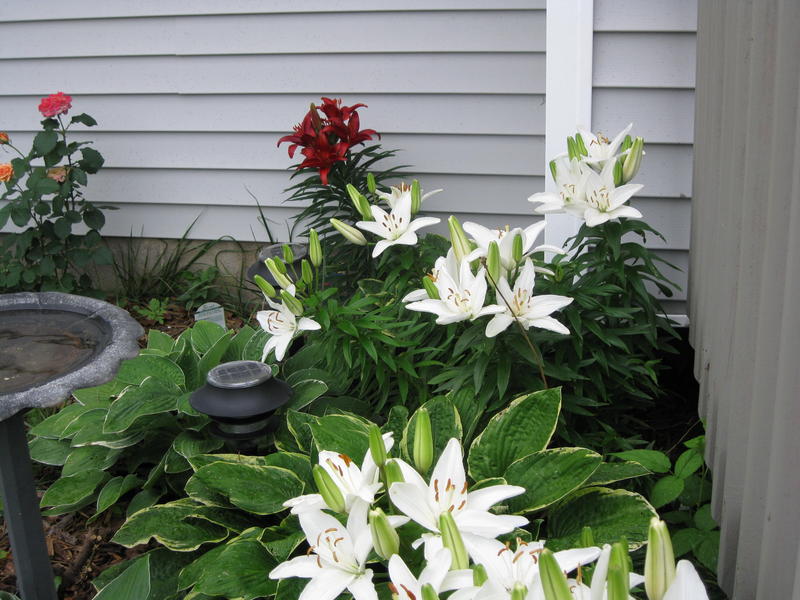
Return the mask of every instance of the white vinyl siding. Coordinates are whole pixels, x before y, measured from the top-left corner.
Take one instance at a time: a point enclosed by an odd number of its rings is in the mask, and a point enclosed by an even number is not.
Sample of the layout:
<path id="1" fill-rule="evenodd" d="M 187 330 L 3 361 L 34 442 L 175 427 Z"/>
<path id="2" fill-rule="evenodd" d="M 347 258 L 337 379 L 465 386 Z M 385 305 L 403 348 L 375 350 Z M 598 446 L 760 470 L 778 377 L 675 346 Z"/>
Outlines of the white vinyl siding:
<path id="1" fill-rule="evenodd" d="M 59 90 L 74 96 L 73 110 L 94 115 L 100 126 L 87 130 L 78 126 L 79 137 L 93 140 L 106 159 L 106 167 L 88 183 L 88 198 L 120 208 L 107 214 L 106 235 L 142 234 L 148 237 L 178 237 L 199 214 L 191 236 L 204 239 L 229 235 L 240 240 L 264 239 L 253 194 L 270 220 L 281 223 L 291 218 L 298 205 L 284 204 L 292 162 L 276 140 L 290 132 L 311 103 L 323 95 L 370 105 L 360 111 L 362 127 L 379 130 L 383 148 L 402 150 L 393 164 L 409 165 L 426 189 L 446 188 L 426 204 L 427 212 L 445 218 L 451 213 L 489 225 L 524 225 L 534 218 L 526 196 L 544 188 L 545 9 L 543 0 L 490 2 L 486 0 L 288 2 L 124 1 L 58 3 L 49 1 L 0 7 L 0 39 L 4 39 L 0 62 L 0 112 L 4 126 L 21 148 L 28 147 L 41 119 L 36 109 L 40 97 Z M 272 230 L 285 239 L 285 227 L 277 225 Z"/>
<path id="2" fill-rule="evenodd" d="M 683 288 L 664 306 L 670 314 L 686 314 L 687 281 L 691 204 L 694 116 L 696 0 L 596 0 L 594 8 L 595 27 L 594 42 L 592 127 L 610 137 L 630 123 L 634 123 L 633 134 L 644 136 L 646 156 L 636 182 L 644 184 L 644 188 L 630 203 L 641 211 L 648 222 L 665 236 L 667 242 L 648 236 L 647 245 L 658 249 L 662 257 L 680 267 L 680 273 L 667 268 L 665 272 Z"/>

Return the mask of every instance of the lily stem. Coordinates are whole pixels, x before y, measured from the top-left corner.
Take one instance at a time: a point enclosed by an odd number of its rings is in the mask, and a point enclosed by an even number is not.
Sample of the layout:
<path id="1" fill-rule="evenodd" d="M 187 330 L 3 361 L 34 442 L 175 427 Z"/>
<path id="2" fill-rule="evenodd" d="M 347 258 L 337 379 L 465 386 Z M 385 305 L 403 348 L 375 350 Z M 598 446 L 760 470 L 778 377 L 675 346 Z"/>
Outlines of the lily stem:
<path id="1" fill-rule="evenodd" d="M 520 330 L 522 335 L 531 351 L 539 370 L 539 375 L 546 390 L 549 386 L 544 371 L 544 365 L 542 356 L 533 343 L 526 329 L 523 325 L 518 317 L 514 312 L 509 302 L 498 288 L 497 283 L 487 269 L 486 274 L 490 282 L 494 288 L 498 297 L 502 299 Z"/>

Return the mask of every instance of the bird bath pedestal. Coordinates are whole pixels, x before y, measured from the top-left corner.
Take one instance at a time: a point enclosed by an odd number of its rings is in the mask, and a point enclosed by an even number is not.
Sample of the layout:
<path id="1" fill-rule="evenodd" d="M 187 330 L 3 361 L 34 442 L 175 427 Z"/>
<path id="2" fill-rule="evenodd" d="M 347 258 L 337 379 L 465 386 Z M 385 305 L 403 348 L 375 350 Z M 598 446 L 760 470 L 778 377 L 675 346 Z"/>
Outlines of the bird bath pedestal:
<path id="1" fill-rule="evenodd" d="M 113 378 L 122 360 L 135 357 L 138 353 L 137 339 L 144 333 L 141 326 L 120 308 L 96 299 L 53 292 L 0 295 L 0 490 L 4 503 L 4 517 L 10 540 L 17 578 L 17 586 L 24 600 L 57 600 L 53 576 L 44 538 L 38 499 L 36 495 L 23 417 L 25 410 L 56 405 L 68 397 L 73 390 L 102 384 Z"/>

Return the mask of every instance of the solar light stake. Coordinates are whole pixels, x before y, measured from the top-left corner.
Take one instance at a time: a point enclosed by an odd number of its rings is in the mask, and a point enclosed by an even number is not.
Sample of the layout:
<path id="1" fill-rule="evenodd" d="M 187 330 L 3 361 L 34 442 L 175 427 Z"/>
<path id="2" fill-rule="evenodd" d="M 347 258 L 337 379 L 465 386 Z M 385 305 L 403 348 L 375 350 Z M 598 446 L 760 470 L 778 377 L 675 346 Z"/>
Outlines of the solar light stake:
<path id="1" fill-rule="evenodd" d="M 272 377 L 271 366 L 257 361 L 244 360 L 222 363 L 208 372 L 206 384 L 190 395 L 190 405 L 199 412 L 208 415 L 213 421 L 211 428 L 213 434 L 228 441 L 239 442 L 257 439 L 269 431 L 272 424 L 271 419 L 277 409 L 286 404 L 292 396 L 292 389 L 286 382 Z"/>

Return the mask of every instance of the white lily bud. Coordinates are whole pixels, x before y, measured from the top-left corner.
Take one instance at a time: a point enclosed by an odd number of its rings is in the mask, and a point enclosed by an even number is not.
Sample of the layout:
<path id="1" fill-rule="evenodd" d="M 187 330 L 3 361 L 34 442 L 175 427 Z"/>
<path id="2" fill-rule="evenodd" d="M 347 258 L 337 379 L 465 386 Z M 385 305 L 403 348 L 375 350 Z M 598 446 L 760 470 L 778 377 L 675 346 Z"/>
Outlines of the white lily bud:
<path id="1" fill-rule="evenodd" d="M 467 255 L 471 253 L 472 249 L 464 231 L 460 223 L 454 216 L 450 216 L 448 220 L 448 226 L 450 234 L 451 242 L 456 259 L 459 264 Z"/>
<path id="2" fill-rule="evenodd" d="M 548 549 L 543 549 L 539 556 L 539 572 L 544 593 L 546 600 L 574 600 L 569 588 L 567 580 L 552 552 Z"/>
<path id="3" fill-rule="evenodd" d="M 500 251 L 497 242 L 491 241 L 488 246 L 487 255 L 486 266 L 489 279 L 492 285 L 496 286 L 500 278 L 502 266 L 501 263 Z"/>
<path id="4" fill-rule="evenodd" d="M 645 589 L 650 600 L 661 600 L 674 579 L 676 575 L 674 554 L 670 537 L 666 524 L 654 516 L 650 523 L 644 573 L 645 579 Z"/>
<path id="5" fill-rule="evenodd" d="M 390 523 L 386 515 L 379 507 L 369 512 L 369 525 L 373 543 L 373 547 L 378 555 L 385 560 L 388 560 L 393 554 L 397 554 L 399 550 L 399 537 L 397 533 Z"/>
<path id="6" fill-rule="evenodd" d="M 365 221 L 373 220 L 372 213 L 369 207 L 369 203 L 366 197 L 361 194 L 352 184 L 347 184 L 346 188 L 351 199 L 356 209 Z"/>
<path id="7" fill-rule="evenodd" d="M 418 180 L 414 179 L 411 186 L 411 197 L 412 201 L 411 206 L 411 214 L 412 216 L 419 212 L 421 205 L 421 188 Z"/>
<path id="8" fill-rule="evenodd" d="M 312 469 L 312 475 L 319 492 L 329 508 L 335 512 L 344 513 L 346 509 L 345 501 L 341 491 L 327 472 L 322 466 L 317 464 Z"/>
<path id="9" fill-rule="evenodd" d="M 608 568 L 607 579 L 607 588 L 608 600 L 628 600 L 629 594 L 629 574 L 630 570 L 627 544 L 617 542 L 612 545 L 611 555 Z"/>
<path id="10" fill-rule="evenodd" d="M 361 232 L 337 219 L 330 219 L 331 225 L 345 237 L 349 241 L 354 244 L 362 246 L 367 245 L 367 240 Z"/>
<path id="11" fill-rule="evenodd" d="M 433 443 L 430 417 L 428 411 L 424 408 L 419 408 L 416 413 L 413 449 L 413 458 L 415 466 L 420 473 L 425 474 L 431 467 L 433 460 Z"/>
<path id="12" fill-rule="evenodd" d="M 430 583 L 427 583 L 422 586 L 421 590 L 422 594 L 422 600 L 439 600 L 439 597 L 434 588 Z"/>
<path id="13" fill-rule="evenodd" d="M 309 255 L 312 265 L 317 268 L 322 264 L 323 256 L 322 250 L 317 231 L 312 227 L 309 232 Z"/>
<path id="14" fill-rule="evenodd" d="M 469 557 L 462 538 L 451 512 L 447 511 L 440 514 L 439 521 L 439 529 L 442 536 L 442 542 L 444 547 L 450 550 L 452 559 L 451 570 L 459 570 L 469 568 Z"/>
<path id="15" fill-rule="evenodd" d="M 528 590 L 526 586 L 518 581 L 513 584 L 514 585 L 511 591 L 511 595 L 510 600 L 525 600 L 527 596 Z"/>
<path id="16" fill-rule="evenodd" d="M 635 177 L 639 170 L 644 153 L 643 148 L 643 137 L 636 137 L 632 144 L 630 149 L 623 162 L 622 183 L 627 183 Z"/>
<path id="17" fill-rule="evenodd" d="M 281 290 L 280 295 L 281 298 L 286 307 L 296 316 L 302 316 L 304 311 L 303 312 L 303 307 L 301 302 L 286 290 Z"/>
<path id="18" fill-rule="evenodd" d="M 271 298 L 276 296 L 276 291 L 272 285 L 268 282 L 260 275 L 256 274 L 253 279 L 256 284 L 266 296 Z"/>
<path id="19" fill-rule="evenodd" d="M 287 288 L 291 286 L 292 282 L 285 273 L 280 270 L 278 263 L 279 259 L 269 258 L 265 260 L 265 265 L 279 286 L 283 288 Z M 283 264 L 281 260 L 280 264 Z"/>

